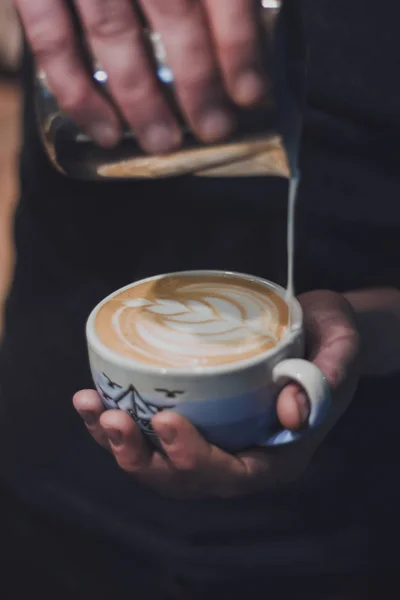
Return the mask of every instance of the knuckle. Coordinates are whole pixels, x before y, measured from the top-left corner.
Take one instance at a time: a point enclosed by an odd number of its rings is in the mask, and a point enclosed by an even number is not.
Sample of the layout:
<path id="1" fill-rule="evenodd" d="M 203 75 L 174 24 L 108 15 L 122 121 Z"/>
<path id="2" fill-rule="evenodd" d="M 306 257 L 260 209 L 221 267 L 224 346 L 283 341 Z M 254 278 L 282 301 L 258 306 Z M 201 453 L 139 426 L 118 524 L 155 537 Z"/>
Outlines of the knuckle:
<path id="1" fill-rule="evenodd" d="M 179 459 L 179 463 L 177 465 L 178 470 L 183 473 L 189 474 L 194 473 L 197 469 L 197 462 L 194 456 L 190 456 L 189 454 L 183 456 Z"/>
<path id="2" fill-rule="evenodd" d="M 30 35 L 30 41 L 33 51 L 39 59 L 45 60 L 49 57 L 56 56 L 67 52 L 73 43 L 68 31 L 58 31 L 50 27 L 44 29 L 43 27 L 32 28 Z"/>
<path id="3" fill-rule="evenodd" d="M 101 38 L 105 39 L 123 36 L 128 33 L 136 33 L 138 30 L 135 25 L 129 6 L 121 5 L 116 11 L 111 3 L 106 3 L 105 7 L 97 12 L 95 17 L 86 23 L 86 28 L 89 35 L 94 38 Z"/>
<path id="4" fill-rule="evenodd" d="M 72 43 L 73 39 L 67 21 L 60 27 L 54 27 L 54 22 L 57 22 L 56 8 L 55 4 L 45 9 L 35 6 L 35 10 L 31 10 L 28 15 L 25 15 L 24 23 L 29 41 L 35 54 L 40 55 L 54 54 L 64 50 L 68 45 Z"/>

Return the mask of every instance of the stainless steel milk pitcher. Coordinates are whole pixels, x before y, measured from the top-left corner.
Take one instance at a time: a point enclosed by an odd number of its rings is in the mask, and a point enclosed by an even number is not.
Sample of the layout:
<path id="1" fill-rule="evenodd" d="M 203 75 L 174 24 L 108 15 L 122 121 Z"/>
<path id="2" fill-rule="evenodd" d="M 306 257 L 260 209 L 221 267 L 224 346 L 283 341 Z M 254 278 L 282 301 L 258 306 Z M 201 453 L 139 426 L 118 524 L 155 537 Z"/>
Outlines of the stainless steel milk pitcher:
<path id="1" fill-rule="evenodd" d="M 51 161 L 57 169 L 69 177 L 90 180 L 153 178 L 190 174 L 201 176 L 259 176 L 272 175 L 287 177 L 295 175 L 305 99 L 306 65 L 306 47 L 298 9 L 298 0 L 263 0 L 260 6 L 260 17 L 265 28 L 266 51 L 269 57 L 269 71 L 273 86 L 272 98 L 268 105 L 251 109 L 236 109 L 237 128 L 231 137 L 218 144 L 208 145 L 197 140 L 181 118 L 181 123 L 185 136 L 182 148 L 170 154 L 158 156 L 145 154 L 138 145 L 133 132 L 126 129 L 120 143 L 112 149 L 101 148 L 79 130 L 69 117 L 61 112 L 56 99 L 46 84 L 45 74 L 36 72 L 36 95 L 37 117 L 44 146 Z M 146 30 L 153 49 L 158 76 L 179 115 L 179 110 L 174 98 L 173 74 L 168 67 L 161 40 L 156 33 Z M 107 73 L 88 62 L 88 67 L 101 91 L 107 95 Z"/>

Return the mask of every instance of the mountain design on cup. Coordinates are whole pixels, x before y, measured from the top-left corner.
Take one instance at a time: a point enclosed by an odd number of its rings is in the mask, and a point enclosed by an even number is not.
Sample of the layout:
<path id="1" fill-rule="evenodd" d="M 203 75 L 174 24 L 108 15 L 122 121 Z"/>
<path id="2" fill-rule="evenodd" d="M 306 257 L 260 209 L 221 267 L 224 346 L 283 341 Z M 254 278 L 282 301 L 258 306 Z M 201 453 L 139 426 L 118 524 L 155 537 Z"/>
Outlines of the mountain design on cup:
<path id="1" fill-rule="evenodd" d="M 125 389 L 121 386 L 109 378 L 104 372 L 96 377 L 96 387 L 103 400 L 107 408 L 123 410 L 131 416 L 145 434 L 151 437 L 157 437 L 150 420 L 159 412 L 167 407 L 159 408 L 144 399 L 137 390 L 134 385 L 130 385 Z"/>
<path id="2" fill-rule="evenodd" d="M 278 294 L 256 282 L 244 280 L 234 276 L 209 278 L 176 276 L 134 286 L 111 299 L 100 311 L 97 318 L 96 328 L 105 344 L 122 355 L 156 366 L 178 368 L 200 368 L 234 363 L 260 354 L 274 347 L 279 342 L 287 328 L 288 314 L 287 304 Z"/>

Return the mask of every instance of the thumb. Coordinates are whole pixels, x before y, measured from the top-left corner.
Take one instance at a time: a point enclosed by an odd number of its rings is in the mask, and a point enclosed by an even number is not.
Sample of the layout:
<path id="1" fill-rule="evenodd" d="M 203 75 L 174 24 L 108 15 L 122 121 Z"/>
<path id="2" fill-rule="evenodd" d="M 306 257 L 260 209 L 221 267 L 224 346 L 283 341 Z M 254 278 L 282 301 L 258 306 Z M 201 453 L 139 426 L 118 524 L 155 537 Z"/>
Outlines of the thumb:
<path id="1" fill-rule="evenodd" d="M 311 292 L 299 297 L 303 309 L 306 340 L 307 356 L 323 373 L 334 392 L 346 381 L 349 371 L 354 364 L 358 353 L 358 334 L 355 326 L 352 308 L 345 298 L 339 294 L 324 291 L 320 292 Z M 308 399 L 303 389 L 296 384 L 290 384 L 284 388 L 277 401 L 277 413 L 282 426 L 291 430 L 297 430 L 306 424 L 309 417 L 310 408 Z"/>
<path id="2" fill-rule="evenodd" d="M 310 412 L 310 405 L 306 392 L 297 384 L 288 384 L 282 391 L 278 398 L 277 405 L 277 415 L 282 426 L 286 429 L 297 431 L 303 427 L 307 423 Z"/>

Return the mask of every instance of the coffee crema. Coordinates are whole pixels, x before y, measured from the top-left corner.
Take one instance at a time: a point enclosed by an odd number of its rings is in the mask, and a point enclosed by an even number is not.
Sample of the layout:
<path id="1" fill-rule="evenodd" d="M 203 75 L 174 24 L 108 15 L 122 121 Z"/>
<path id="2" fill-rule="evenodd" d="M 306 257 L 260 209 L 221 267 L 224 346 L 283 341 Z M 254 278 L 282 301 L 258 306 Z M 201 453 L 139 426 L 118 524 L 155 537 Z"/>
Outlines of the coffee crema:
<path id="1" fill-rule="evenodd" d="M 275 347 L 287 330 L 289 315 L 288 306 L 284 299 L 261 282 L 234 275 L 190 274 L 168 276 L 136 284 L 109 299 L 98 311 L 95 321 L 95 329 L 98 337 L 106 347 L 122 356 L 156 367 L 192 369 L 232 364 L 261 354 Z"/>

